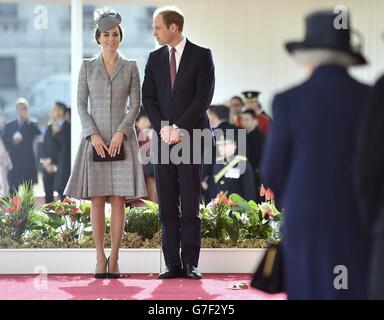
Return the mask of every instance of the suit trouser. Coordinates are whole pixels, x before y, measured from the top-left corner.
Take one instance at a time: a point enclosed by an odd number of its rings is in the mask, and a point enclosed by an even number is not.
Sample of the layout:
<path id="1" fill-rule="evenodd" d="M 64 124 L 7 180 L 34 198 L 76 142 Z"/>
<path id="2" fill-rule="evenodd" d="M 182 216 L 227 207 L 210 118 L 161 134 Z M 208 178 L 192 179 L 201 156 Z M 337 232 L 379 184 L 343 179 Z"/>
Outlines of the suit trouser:
<path id="1" fill-rule="evenodd" d="M 43 180 L 45 196 L 45 203 L 50 203 L 54 201 L 53 191 L 54 177 L 54 173 L 49 173 L 44 170 L 43 173 Z"/>
<path id="2" fill-rule="evenodd" d="M 168 267 L 189 264 L 197 267 L 199 257 L 201 242 L 201 223 L 199 215 L 199 206 L 201 189 L 201 178 L 202 172 L 200 164 L 158 164 L 154 166 L 158 195 L 159 200 L 160 218 L 162 225 L 162 245 L 165 262 Z M 180 245 L 181 247 L 181 258 L 180 255 Z"/>
<path id="3" fill-rule="evenodd" d="M 47 173 L 45 170 L 43 173 L 43 180 L 45 196 L 45 203 L 50 203 L 54 201 L 54 184 L 55 174 L 53 173 Z M 60 200 L 63 201 L 65 197 L 64 198 L 63 192 L 64 194 L 64 190 L 55 190 L 59 193 L 58 194 Z"/>

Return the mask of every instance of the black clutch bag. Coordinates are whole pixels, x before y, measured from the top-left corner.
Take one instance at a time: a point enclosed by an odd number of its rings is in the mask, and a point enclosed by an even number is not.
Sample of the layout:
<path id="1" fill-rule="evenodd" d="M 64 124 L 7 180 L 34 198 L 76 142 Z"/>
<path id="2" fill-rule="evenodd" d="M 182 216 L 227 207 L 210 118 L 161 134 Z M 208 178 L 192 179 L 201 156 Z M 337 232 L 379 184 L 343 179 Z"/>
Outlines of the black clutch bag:
<path id="1" fill-rule="evenodd" d="M 271 294 L 279 293 L 284 292 L 283 273 L 283 261 L 281 243 L 274 245 L 270 246 L 253 276 L 251 283 L 251 287 L 258 289 Z"/>
<path id="2" fill-rule="evenodd" d="M 101 162 L 116 161 L 120 161 L 125 159 L 125 154 L 124 149 L 122 144 L 120 151 L 120 153 L 115 155 L 115 157 L 110 156 L 108 152 L 105 151 L 105 158 L 103 158 L 97 154 L 96 150 L 93 146 L 93 161 L 96 162 Z"/>

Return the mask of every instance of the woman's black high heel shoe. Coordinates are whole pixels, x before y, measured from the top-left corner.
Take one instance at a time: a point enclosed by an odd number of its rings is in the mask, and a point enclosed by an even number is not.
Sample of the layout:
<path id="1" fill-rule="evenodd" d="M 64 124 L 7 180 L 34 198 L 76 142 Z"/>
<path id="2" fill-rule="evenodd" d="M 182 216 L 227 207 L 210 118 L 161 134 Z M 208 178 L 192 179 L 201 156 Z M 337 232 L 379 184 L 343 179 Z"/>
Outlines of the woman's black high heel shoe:
<path id="1" fill-rule="evenodd" d="M 94 274 L 94 278 L 99 279 L 103 279 L 108 277 L 108 273 L 107 271 L 109 259 L 105 259 L 106 265 L 106 272 L 104 273 L 96 273 Z"/>
<path id="2" fill-rule="evenodd" d="M 120 273 L 110 273 L 109 270 L 109 263 L 110 257 L 108 257 L 107 262 L 108 271 L 107 276 L 109 278 L 113 278 L 115 279 L 120 278 Z"/>

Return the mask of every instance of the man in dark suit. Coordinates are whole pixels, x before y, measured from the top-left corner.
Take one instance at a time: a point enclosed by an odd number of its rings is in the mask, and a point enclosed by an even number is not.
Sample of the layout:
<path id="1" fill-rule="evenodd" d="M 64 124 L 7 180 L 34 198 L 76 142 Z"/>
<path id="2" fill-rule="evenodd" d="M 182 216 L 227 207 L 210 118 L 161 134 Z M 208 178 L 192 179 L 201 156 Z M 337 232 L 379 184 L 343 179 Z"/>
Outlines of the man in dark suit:
<path id="1" fill-rule="evenodd" d="M 182 35 L 184 18 L 180 10 L 174 7 L 166 7 L 155 10 L 153 24 L 154 30 L 153 34 L 162 47 L 149 55 L 145 71 L 145 76 L 142 90 L 143 106 L 156 133 L 153 138 L 153 143 L 160 145 L 157 155 L 165 153 L 160 151 L 166 145 L 165 154 L 172 155 L 172 151 L 186 136 L 191 137 L 188 150 L 182 150 L 182 153 L 190 151 L 189 160 L 196 159 L 196 152 L 201 152 L 201 148 L 194 150 L 193 146 L 203 139 L 192 137 L 193 131 L 198 130 L 211 129 L 206 112 L 210 104 L 214 90 L 214 66 L 210 50 L 198 46 L 192 43 Z M 162 245 L 167 269 L 158 276 L 162 279 L 173 278 L 181 276 L 192 279 L 200 279 L 201 275 L 197 268 L 200 250 L 201 238 L 201 222 L 199 216 L 199 206 L 202 169 L 201 163 L 187 161 L 177 165 L 171 160 L 167 163 L 158 163 L 154 167 L 159 200 L 160 216 L 162 223 Z"/>
<path id="2" fill-rule="evenodd" d="M 261 182 L 259 175 L 259 167 L 262 149 L 264 140 L 264 136 L 259 129 L 257 117 L 256 112 L 252 109 L 247 109 L 241 113 L 241 120 L 244 127 L 247 131 L 246 140 L 247 147 L 246 148 L 246 154 L 249 161 L 253 169 L 254 179 L 256 192 L 260 189 Z M 261 202 L 263 198 L 257 193 L 256 198 L 257 202 Z"/>
<path id="3" fill-rule="evenodd" d="M 33 145 L 36 137 L 40 135 L 41 133 L 37 125 L 30 120 L 28 112 L 28 101 L 23 98 L 19 98 L 16 102 L 17 119 L 7 124 L 4 129 L 3 138 L 4 143 L 12 161 L 13 165 L 13 169 L 8 174 L 8 179 L 10 187 L 10 191 L 12 192 L 14 188 L 18 188 L 22 183 L 27 182 L 37 183 L 37 171 L 35 154 L 33 149 Z"/>
<path id="4" fill-rule="evenodd" d="M 57 191 L 61 200 L 64 199 L 63 193 L 70 175 L 71 155 L 71 132 L 70 123 L 66 122 L 67 106 L 61 102 L 56 102 L 52 112 L 53 123 L 49 125 L 44 136 L 42 155 L 42 162 L 44 170 L 43 174 L 43 178 L 45 193 L 45 199 L 46 203 L 52 202 L 54 200 L 53 195 L 53 191 Z"/>

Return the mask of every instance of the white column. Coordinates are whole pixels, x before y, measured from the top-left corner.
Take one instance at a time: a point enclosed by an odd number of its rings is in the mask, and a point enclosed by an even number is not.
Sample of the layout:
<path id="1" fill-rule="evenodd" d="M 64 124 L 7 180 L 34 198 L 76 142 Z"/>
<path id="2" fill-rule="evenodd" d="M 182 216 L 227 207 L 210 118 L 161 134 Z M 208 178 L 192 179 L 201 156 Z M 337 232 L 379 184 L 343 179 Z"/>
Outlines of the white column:
<path id="1" fill-rule="evenodd" d="M 83 0 L 71 0 L 71 111 L 72 109 L 71 116 L 72 116 L 71 123 L 71 163 L 73 165 L 81 135 L 81 125 L 77 110 L 77 80 L 83 56 L 83 13 Z"/>

